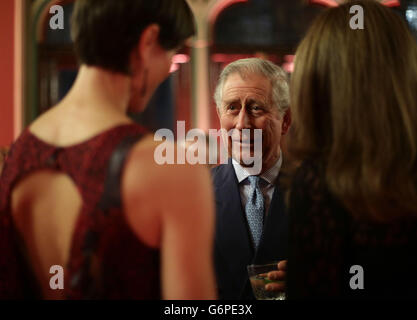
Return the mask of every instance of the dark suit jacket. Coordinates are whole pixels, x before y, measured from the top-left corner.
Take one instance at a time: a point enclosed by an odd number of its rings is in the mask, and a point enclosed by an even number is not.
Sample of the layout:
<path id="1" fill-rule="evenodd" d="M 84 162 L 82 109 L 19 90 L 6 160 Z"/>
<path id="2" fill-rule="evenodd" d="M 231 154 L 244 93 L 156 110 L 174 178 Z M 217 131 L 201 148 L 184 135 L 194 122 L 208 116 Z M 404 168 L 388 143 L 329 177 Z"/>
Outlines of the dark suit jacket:
<path id="1" fill-rule="evenodd" d="M 216 229 L 214 255 L 219 299 L 254 299 L 247 273 L 247 264 L 260 264 L 287 259 L 288 233 L 288 219 L 284 205 L 284 191 L 280 188 L 278 179 L 264 225 L 263 235 L 257 251 L 255 252 L 251 239 L 250 232 L 245 213 L 241 203 L 238 181 L 230 158 L 228 164 L 221 165 L 212 169 L 212 175 L 214 186 L 216 202 Z"/>

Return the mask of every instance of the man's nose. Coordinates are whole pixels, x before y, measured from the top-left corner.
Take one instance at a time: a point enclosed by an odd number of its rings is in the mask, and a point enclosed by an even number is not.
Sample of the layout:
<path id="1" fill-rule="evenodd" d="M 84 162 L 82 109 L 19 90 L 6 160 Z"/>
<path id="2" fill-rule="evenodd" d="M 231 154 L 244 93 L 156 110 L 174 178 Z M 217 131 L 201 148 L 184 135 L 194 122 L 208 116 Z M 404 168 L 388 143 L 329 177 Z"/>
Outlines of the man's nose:
<path id="1" fill-rule="evenodd" d="M 246 128 L 250 128 L 250 120 L 249 115 L 247 112 L 246 108 L 242 107 L 239 113 L 235 127 L 236 129 L 241 130 Z"/>

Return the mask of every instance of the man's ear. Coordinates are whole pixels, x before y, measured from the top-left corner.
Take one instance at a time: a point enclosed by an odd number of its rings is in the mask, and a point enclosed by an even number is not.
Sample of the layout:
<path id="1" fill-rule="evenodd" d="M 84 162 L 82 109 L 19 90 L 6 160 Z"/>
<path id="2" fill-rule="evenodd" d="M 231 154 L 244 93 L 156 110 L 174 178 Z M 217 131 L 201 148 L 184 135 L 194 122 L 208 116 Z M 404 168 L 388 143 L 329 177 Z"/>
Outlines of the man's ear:
<path id="1" fill-rule="evenodd" d="M 281 134 L 284 135 L 287 133 L 290 127 L 292 119 L 291 118 L 291 112 L 290 108 L 288 108 L 283 117 L 282 127 Z"/>
<path id="2" fill-rule="evenodd" d="M 137 48 L 138 53 L 141 59 L 142 63 L 146 65 L 150 59 L 151 59 L 155 53 L 155 49 L 159 44 L 159 39 L 160 27 L 156 24 L 149 24 L 143 31 L 140 37 Z"/>

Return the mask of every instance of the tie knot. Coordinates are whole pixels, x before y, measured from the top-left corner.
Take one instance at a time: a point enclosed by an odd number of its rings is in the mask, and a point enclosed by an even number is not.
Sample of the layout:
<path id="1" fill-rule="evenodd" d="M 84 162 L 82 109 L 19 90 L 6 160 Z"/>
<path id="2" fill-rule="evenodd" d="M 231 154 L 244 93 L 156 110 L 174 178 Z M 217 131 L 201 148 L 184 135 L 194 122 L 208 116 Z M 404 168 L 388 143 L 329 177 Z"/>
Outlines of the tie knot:
<path id="1" fill-rule="evenodd" d="M 251 186 L 255 186 L 255 187 L 259 185 L 260 177 L 258 176 L 248 176 L 248 180 L 249 180 Z"/>

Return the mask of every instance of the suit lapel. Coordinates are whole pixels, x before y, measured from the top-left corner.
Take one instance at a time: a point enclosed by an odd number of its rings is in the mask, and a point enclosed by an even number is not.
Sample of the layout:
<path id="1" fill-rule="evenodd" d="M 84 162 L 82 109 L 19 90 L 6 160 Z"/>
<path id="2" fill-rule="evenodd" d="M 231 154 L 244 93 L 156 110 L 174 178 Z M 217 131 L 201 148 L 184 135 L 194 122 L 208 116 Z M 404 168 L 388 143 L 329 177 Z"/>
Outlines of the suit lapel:
<path id="1" fill-rule="evenodd" d="M 216 179 L 215 187 L 216 189 L 217 224 L 216 243 L 224 260 L 227 261 L 231 274 L 235 279 L 237 284 L 243 286 L 247 277 L 246 265 L 250 264 L 253 258 L 254 252 L 250 239 L 250 235 L 241 202 L 237 178 L 230 159 L 229 162 L 224 169 L 221 176 Z"/>
<path id="2" fill-rule="evenodd" d="M 266 217 L 262 238 L 254 259 L 255 263 L 261 264 L 286 259 L 287 255 L 288 218 L 285 209 L 284 196 L 284 192 L 280 185 L 281 176 L 278 177 L 268 213 Z"/>

